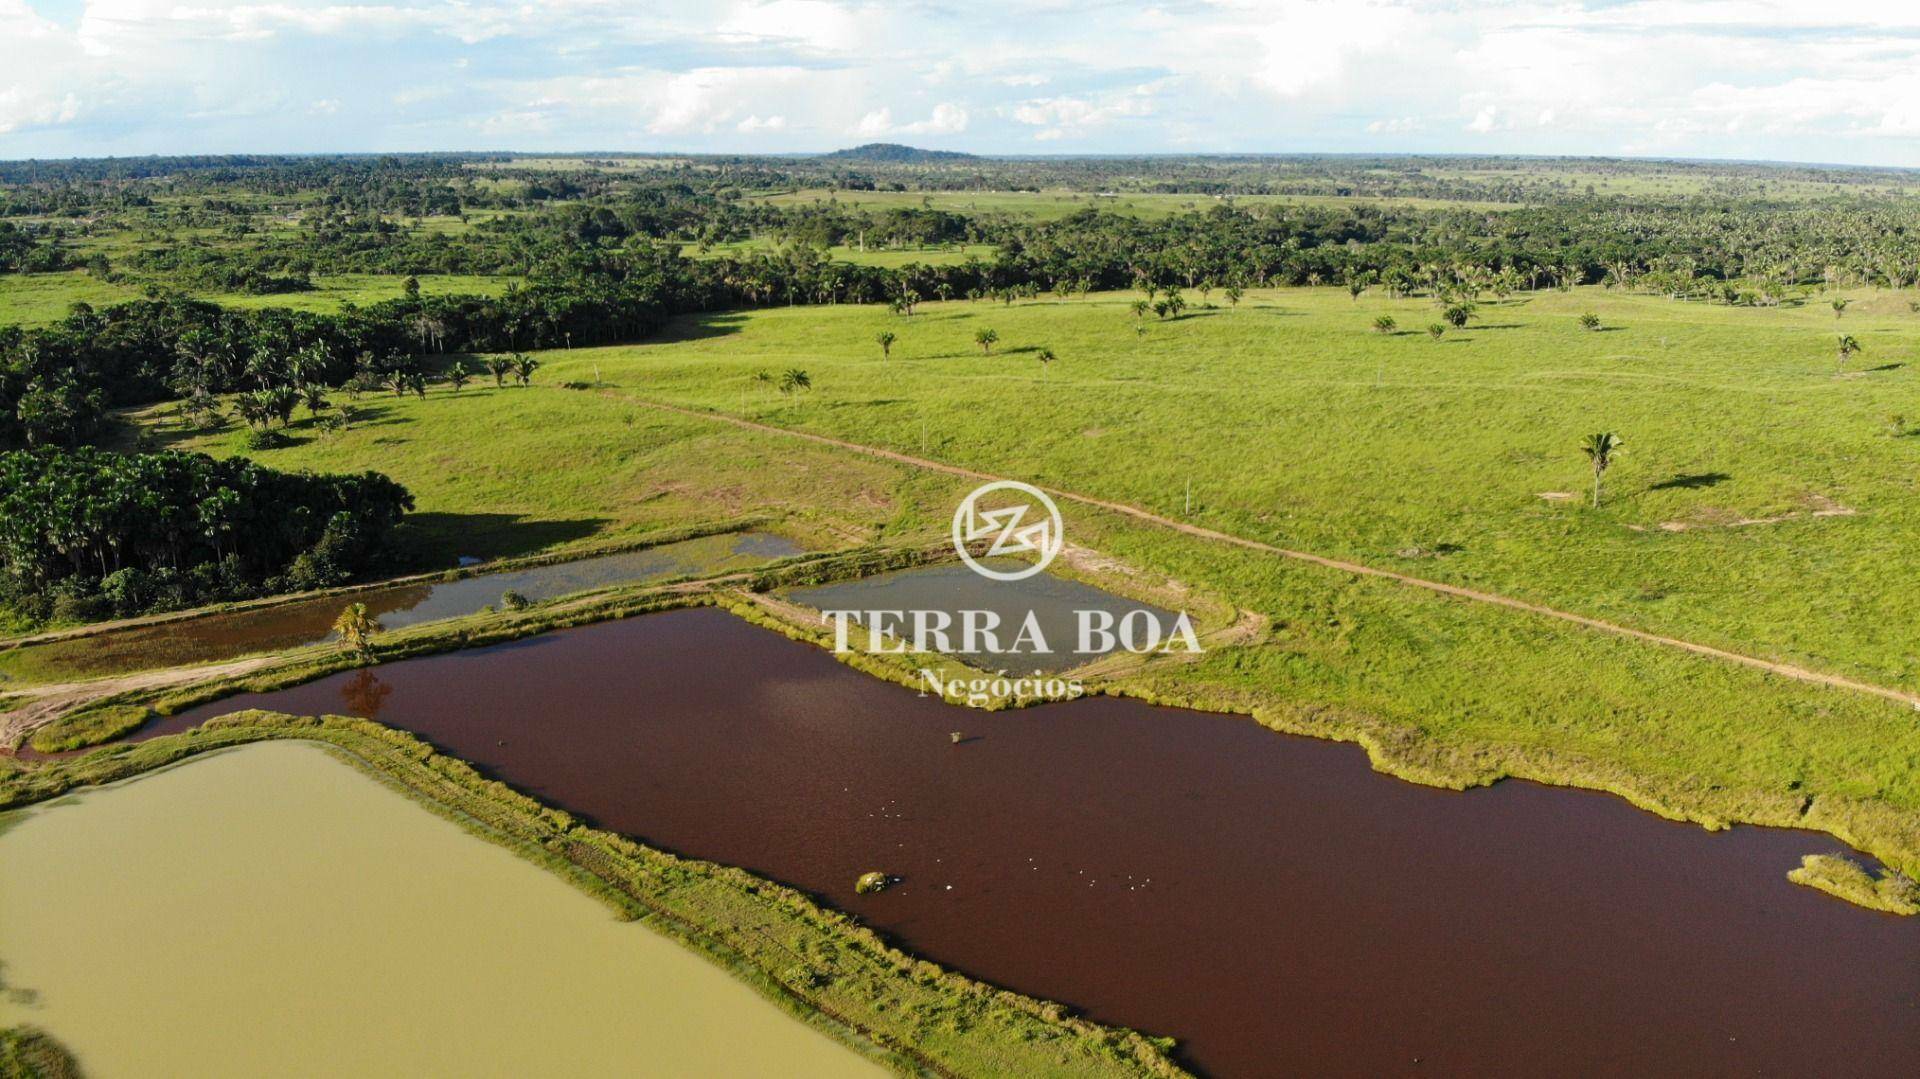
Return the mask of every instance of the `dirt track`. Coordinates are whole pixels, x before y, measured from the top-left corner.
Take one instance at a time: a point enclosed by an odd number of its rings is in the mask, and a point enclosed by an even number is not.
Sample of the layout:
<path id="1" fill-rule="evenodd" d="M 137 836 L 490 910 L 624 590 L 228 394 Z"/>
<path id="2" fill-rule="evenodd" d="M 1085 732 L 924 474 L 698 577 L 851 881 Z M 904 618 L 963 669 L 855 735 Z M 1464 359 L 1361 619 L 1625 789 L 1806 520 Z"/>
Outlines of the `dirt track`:
<path id="1" fill-rule="evenodd" d="M 1113 512 L 1193 536 L 1288 558 L 1351 574 L 1386 579 L 1415 588 L 1567 622 L 1609 634 L 1639 640 L 1765 671 L 1780 676 L 1881 697 L 1920 708 L 1920 695 L 1794 665 L 1638 629 L 1573 612 L 1358 563 L 1289 549 L 1172 519 L 1138 507 L 1043 485 L 1035 485 L 1053 497 Z M 1010 478 L 853 442 L 757 422 L 720 413 L 696 410 L 623 395 L 622 399 L 654 409 L 752 430 L 810 441 L 916 467 L 986 482 Z"/>

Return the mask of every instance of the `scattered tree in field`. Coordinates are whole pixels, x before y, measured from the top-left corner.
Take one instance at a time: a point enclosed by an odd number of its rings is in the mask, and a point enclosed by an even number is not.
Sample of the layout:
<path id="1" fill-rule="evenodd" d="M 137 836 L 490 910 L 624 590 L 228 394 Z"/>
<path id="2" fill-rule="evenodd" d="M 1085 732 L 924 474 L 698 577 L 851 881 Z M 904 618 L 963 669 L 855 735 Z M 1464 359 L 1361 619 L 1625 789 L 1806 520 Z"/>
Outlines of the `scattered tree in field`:
<path id="1" fill-rule="evenodd" d="M 812 384 L 810 377 L 805 370 L 794 368 L 789 368 L 782 375 L 779 382 L 780 392 L 785 395 L 811 390 Z"/>
<path id="2" fill-rule="evenodd" d="M 1587 331 L 1597 331 L 1601 325 L 1601 321 L 1597 314 L 1590 312 L 1580 315 L 1578 321 L 1580 326 Z"/>
<path id="3" fill-rule="evenodd" d="M 1165 291 L 1164 299 L 1165 309 L 1165 317 L 1178 317 L 1184 310 L 1187 305 L 1186 300 L 1177 287 L 1168 287 Z"/>
<path id="4" fill-rule="evenodd" d="M 501 608 L 508 611 L 517 611 L 522 610 L 529 606 L 530 601 L 523 594 L 510 589 L 503 592 L 501 596 Z"/>
<path id="5" fill-rule="evenodd" d="M 875 341 L 882 348 L 883 360 L 890 358 L 891 345 L 897 340 L 897 335 L 890 331 L 882 331 L 876 334 Z"/>
<path id="6" fill-rule="evenodd" d="M 539 360 L 529 355 L 523 354 L 515 354 L 512 358 L 512 368 L 516 379 L 523 388 L 529 386 L 532 375 L 541 365 Z"/>
<path id="7" fill-rule="evenodd" d="M 999 339 L 997 332 L 989 328 L 982 328 L 975 333 L 974 338 L 975 343 L 981 347 L 983 354 L 990 354 L 993 346 Z"/>
<path id="8" fill-rule="evenodd" d="M 1457 329 L 1464 328 L 1469 320 L 1476 315 L 1476 307 L 1470 303 L 1461 302 L 1450 304 L 1444 309 L 1442 317 L 1445 322 Z"/>
<path id="9" fill-rule="evenodd" d="M 1042 366 L 1043 376 L 1057 357 L 1052 348 L 1042 348 L 1036 356 Z"/>
<path id="10" fill-rule="evenodd" d="M 416 276 L 409 275 L 403 282 L 403 294 L 407 299 L 416 300 L 420 299 L 421 289 L 420 282 Z"/>
<path id="11" fill-rule="evenodd" d="M 1851 300 L 1843 298 L 1836 298 L 1830 301 L 1830 306 L 1833 311 L 1836 320 L 1840 319 L 1850 304 Z"/>
<path id="12" fill-rule="evenodd" d="M 457 361 L 449 370 L 446 377 L 456 392 L 460 391 L 471 379 L 471 374 L 463 362 Z"/>
<path id="13" fill-rule="evenodd" d="M 321 413 L 331 408 L 331 404 L 326 395 L 325 388 L 318 384 L 309 384 L 302 389 L 301 393 L 302 401 L 308 411 L 311 418 L 317 419 Z"/>
<path id="14" fill-rule="evenodd" d="M 1583 450 L 1588 457 L 1593 470 L 1594 481 L 1592 503 L 1596 509 L 1602 501 L 1602 476 L 1611 465 L 1613 456 L 1620 448 L 1623 442 L 1612 432 L 1602 432 L 1588 435 L 1583 444 Z"/>
<path id="15" fill-rule="evenodd" d="M 1346 286 L 1350 299 L 1357 303 L 1361 295 L 1367 291 L 1368 285 L 1364 280 L 1356 277 L 1348 279 Z"/>
<path id="16" fill-rule="evenodd" d="M 1243 298 L 1244 292 L 1242 288 L 1237 284 L 1230 284 L 1222 293 L 1232 307 L 1237 307 Z"/>
<path id="17" fill-rule="evenodd" d="M 1864 352 L 1864 346 L 1852 335 L 1843 334 L 1838 337 L 1837 346 L 1838 368 L 1843 370 L 1853 355 Z"/>
<path id="18" fill-rule="evenodd" d="M 368 610 L 364 603 L 356 602 L 346 606 L 335 620 L 332 627 L 346 647 L 363 655 L 370 655 L 372 637 L 383 629 L 382 625 Z"/>
<path id="19" fill-rule="evenodd" d="M 1145 315 L 1151 311 L 1153 306 L 1148 300 L 1134 300 L 1130 305 L 1130 309 L 1133 315 L 1138 319 L 1144 319 Z"/>
<path id="20" fill-rule="evenodd" d="M 1397 322 L 1391 315 L 1380 315 L 1373 321 L 1372 326 L 1375 332 L 1381 334 L 1392 334 L 1397 328 Z"/>
<path id="21" fill-rule="evenodd" d="M 1430 337 L 1435 340 L 1439 340 L 1444 334 L 1447 328 L 1444 323 L 1436 322 L 1428 325 L 1427 332 Z"/>
<path id="22" fill-rule="evenodd" d="M 504 388 L 506 377 L 514 371 L 514 364 L 512 360 L 502 356 L 493 356 L 486 359 L 486 368 L 495 380 L 497 388 Z"/>

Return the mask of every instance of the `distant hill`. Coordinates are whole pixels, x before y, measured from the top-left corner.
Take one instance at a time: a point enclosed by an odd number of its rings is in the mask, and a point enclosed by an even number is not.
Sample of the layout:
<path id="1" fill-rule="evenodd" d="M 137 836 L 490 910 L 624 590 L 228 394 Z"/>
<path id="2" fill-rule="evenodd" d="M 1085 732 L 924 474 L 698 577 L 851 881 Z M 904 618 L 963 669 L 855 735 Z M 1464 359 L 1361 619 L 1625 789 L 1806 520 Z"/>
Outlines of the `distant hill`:
<path id="1" fill-rule="evenodd" d="M 975 155 L 961 152 L 930 150 L 892 143 L 870 143 L 848 149 L 844 149 L 821 155 L 822 159 L 890 163 L 928 163 L 977 159 Z"/>

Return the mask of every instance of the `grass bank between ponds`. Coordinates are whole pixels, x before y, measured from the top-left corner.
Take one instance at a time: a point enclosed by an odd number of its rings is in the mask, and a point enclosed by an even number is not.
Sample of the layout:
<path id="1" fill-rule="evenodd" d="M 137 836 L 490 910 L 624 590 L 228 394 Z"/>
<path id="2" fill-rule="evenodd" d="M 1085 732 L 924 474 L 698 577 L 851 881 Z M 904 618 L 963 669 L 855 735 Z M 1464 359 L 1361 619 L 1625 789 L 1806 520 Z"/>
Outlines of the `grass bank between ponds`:
<path id="1" fill-rule="evenodd" d="M 1073 1017 L 1063 1007 L 990 987 L 901 953 L 847 916 L 824 909 L 800 893 L 736 869 L 671 855 L 594 828 L 483 776 L 462 761 L 438 753 L 419 739 L 369 721 L 338 716 L 309 718 L 255 711 L 222 716 L 186 732 L 0 772 L 0 810 L 52 799 L 78 788 L 122 781 L 214 750 L 279 738 L 319 742 L 437 813 L 563 876 L 628 918 L 645 922 L 711 958 L 808 1023 L 903 1073 L 932 1075 L 1173 1076 L 1184 1074 L 1167 1056 L 1168 1043 Z"/>

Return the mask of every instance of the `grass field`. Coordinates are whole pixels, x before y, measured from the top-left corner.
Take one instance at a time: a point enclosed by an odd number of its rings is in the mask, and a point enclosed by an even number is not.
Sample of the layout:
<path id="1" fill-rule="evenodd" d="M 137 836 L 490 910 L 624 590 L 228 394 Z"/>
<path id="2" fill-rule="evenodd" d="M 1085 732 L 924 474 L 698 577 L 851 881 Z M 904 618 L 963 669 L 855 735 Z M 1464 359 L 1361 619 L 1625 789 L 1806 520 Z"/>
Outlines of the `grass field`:
<path id="1" fill-rule="evenodd" d="M 0 325 L 40 326 L 63 318 L 76 301 L 98 306 L 140 299 L 145 295 L 140 288 L 101 280 L 79 271 L 53 274 L 0 274 Z M 236 308 L 256 309 L 273 307 L 315 312 L 333 312 L 350 303 L 363 306 L 402 296 L 405 275 L 359 275 L 315 276 L 313 291 L 265 295 L 208 292 L 194 294 L 199 298 Z M 502 276 L 456 275 L 426 275 L 419 278 L 423 294 L 498 295 L 518 278 Z"/>
<path id="2" fill-rule="evenodd" d="M 734 412 L 1120 500 L 1252 538 L 1373 563 L 1920 689 L 1920 593 L 1907 587 L 1901 554 L 1920 541 L 1911 495 L 1920 448 L 1920 375 L 1915 365 L 1917 319 L 1902 296 L 1862 294 L 1842 322 L 1868 349 L 1838 371 L 1833 316 L 1823 303 L 1776 311 L 1714 307 L 1594 290 L 1540 294 L 1484 307 L 1478 323 L 1434 341 L 1418 330 L 1434 319 L 1431 304 L 1296 289 L 1142 326 L 1119 295 L 1074 302 L 929 305 L 909 320 L 873 308 L 785 309 L 682 323 L 679 342 L 553 355 L 552 378 L 578 377 L 591 368 L 659 399 Z M 1584 504 L 1592 481 L 1580 439 L 1606 429 L 1626 440 L 1600 511 Z M 817 389 L 792 398 L 750 387 L 752 373 L 806 367 Z M 1369 325 L 1378 313 L 1394 315 L 1404 332 L 1381 336 Z M 887 362 L 871 339 L 884 328 L 899 335 Z M 982 327 L 1001 336 L 990 357 L 972 343 Z M 1582 331 L 1576 317 L 1591 309 L 1604 330 Z M 1060 356 L 1045 372 L 1035 358 L 1042 347 Z"/>
<path id="3" fill-rule="evenodd" d="M 1769 310 L 1712 307 L 1594 290 L 1537 294 L 1483 308 L 1480 324 L 1442 338 L 1370 331 L 1377 313 L 1423 328 L 1432 305 L 1319 290 L 1276 291 L 1137 330 L 1124 295 L 1021 303 L 927 304 L 911 319 L 864 307 L 776 309 L 687 319 L 648 345 L 550 353 L 535 388 L 367 400 L 372 415 L 343 435 L 257 455 L 276 467 L 385 470 L 417 492 L 423 532 L 454 554 L 479 540 L 518 548 L 761 508 L 889 538 L 937 535 L 968 482 L 817 445 L 645 409 L 640 400 L 660 400 L 747 416 L 1127 502 L 1228 532 L 1556 605 L 1574 612 L 1911 689 L 1920 602 L 1899 555 L 1920 538 L 1911 503 L 1920 439 L 1896 432 L 1889 416 L 1916 407 L 1911 315 L 1904 296 L 1860 294 L 1842 324 L 1870 350 L 1836 371 L 1833 315 L 1823 305 Z M 1219 545 L 1097 511 L 1068 507 L 1070 538 L 1221 595 L 1271 620 L 1264 640 L 1144 677 L 1131 690 L 1163 701 L 1250 711 L 1276 726 L 1367 741 L 1383 765 L 1416 778 L 1463 784 L 1510 773 L 1613 790 L 1680 816 L 1828 827 L 1913 870 L 1920 867 L 1920 726 L 1906 707 L 1525 615 Z M 1591 479 L 1579 440 L 1605 428 L 1627 441 L 1601 510 L 1580 501 Z M 784 397 L 751 377 L 804 367 L 816 388 Z M 231 430 L 179 443 L 229 453 L 240 443 Z M 882 328 L 900 335 L 887 361 L 872 340 Z M 972 344 L 984 326 L 1001 335 L 992 356 Z M 1575 319 L 1591 309 L 1608 329 L 1589 333 Z M 566 390 L 560 380 L 598 380 L 600 390 Z M 1060 358 L 1043 372 L 1039 348 Z"/>

